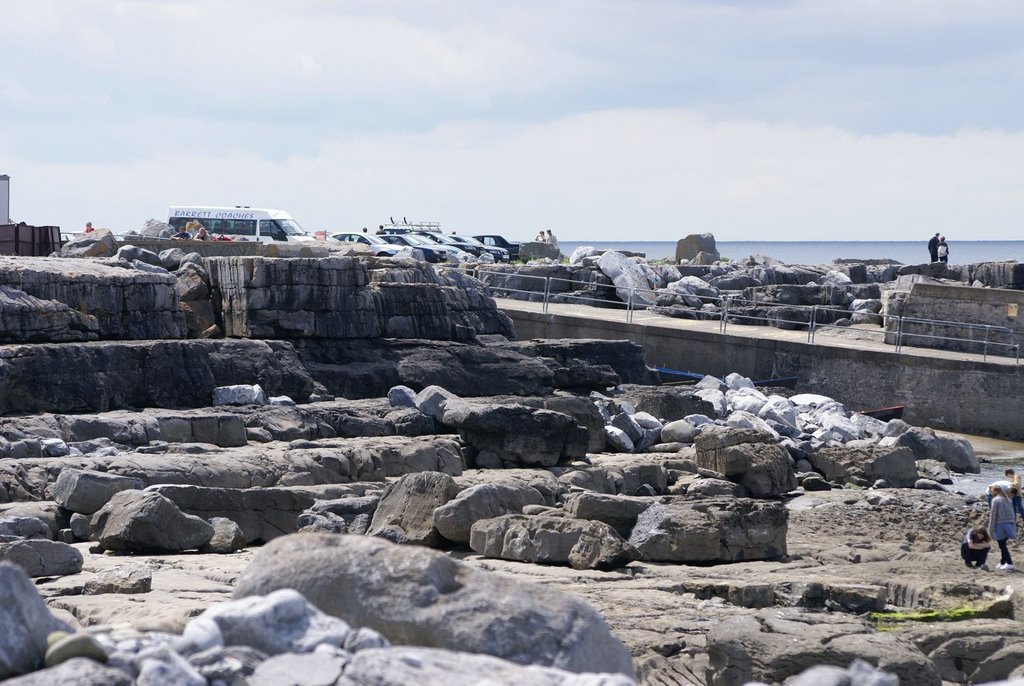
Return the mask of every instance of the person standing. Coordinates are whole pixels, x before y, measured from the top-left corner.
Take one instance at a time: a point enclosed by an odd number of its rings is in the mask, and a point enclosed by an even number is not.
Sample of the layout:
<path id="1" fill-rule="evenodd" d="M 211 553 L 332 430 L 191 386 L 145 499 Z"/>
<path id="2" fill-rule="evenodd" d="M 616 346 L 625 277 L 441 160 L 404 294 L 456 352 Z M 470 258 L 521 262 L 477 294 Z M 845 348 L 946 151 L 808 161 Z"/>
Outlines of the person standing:
<path id="1" fill-rule="evenodd" d="M 1003 472 L 1010 485 L 1008 492 L 1011 497 L 1011 503 L 1015 512 L 1019 514 L 1024 520 L 1024 501 L 1022 501 L 1022 495 L 1024 495 L 1024 490 L 1022 490 L 1021 476 L 1016 474 L 1014 469 L 1008 468 Z"/>
<path id="2" fill-rule="evenodd" d="M 937 249 L 937 253 L 938 261 L 944 263 L 948 263 L 949 248 L 945 240 L 944 236 L 940 236 L 938 245 Z"/>
<path id="3" fill-rule="evenodd" d="M 89 221 L 85 223 L 84 233 L 90 233 L 94 231 L 94 228 L 91 221 Z"/>
<path id="4" fill-rule="evenodd" d="M 1004 570 L 1014 570 L 1014 565 L 1007 544 L 1008 539 L 1016 539 L 1016 514 L 1013 510 L 1012 505 L 1002 488 L 994 484 L 991 488 L 992 499 L 991 499 L 988 530 L 999 546 L 1000 552 L 1000 563 L 997 569 Z"/>
<path id="5" fill-rule="evenodd" d="M 928 241 L 928 249 L 930 257 L 930 262 L 934 263 L 938 261 L 938 250 L 940 233 L 936 232 L 934 236 Z"/>
<path id="6" fill-rule="evenodd" d="M 557 248 L 558 246 L 558 242 L 551 229 L 548 229 L 546 233 L 546 238 L 547 242 L 551 244 Z"/>

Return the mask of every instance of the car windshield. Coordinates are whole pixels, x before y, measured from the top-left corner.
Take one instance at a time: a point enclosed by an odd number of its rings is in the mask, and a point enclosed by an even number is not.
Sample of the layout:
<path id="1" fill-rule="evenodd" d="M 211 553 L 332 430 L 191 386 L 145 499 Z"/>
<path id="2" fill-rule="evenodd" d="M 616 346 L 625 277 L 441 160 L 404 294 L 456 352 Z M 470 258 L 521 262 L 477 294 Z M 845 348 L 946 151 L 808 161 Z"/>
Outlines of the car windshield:
<path id="1" fill-rule="evenodd" d="M 375 235 L 366 233 L 368 234 L 355 234 L 353 235 L 360 236 L 368 241 L 372 244 L 383 244 L 387 246 L 388 242 L 381 238 Z"/>
<path id="2" fill-rule="evenodd" d="M 460 236 L 458 239 L 468 244 L 478 247 L 487 247 L 484 244 L 472 237 Z"/>
<path id="3" fill-rule="evenodd" d="M 408 234 L 403 234 L 400 236 L 411 244 L 423 246 L 430 246 L 434 244 L 424 238 L 419 236 Z"/>
<path id="4" fill-rule="evenodd" d="M 306 233 L 298 223 L 290 219 L 279 219 L 275 221 L 287 235 L 303 235 Z"/>

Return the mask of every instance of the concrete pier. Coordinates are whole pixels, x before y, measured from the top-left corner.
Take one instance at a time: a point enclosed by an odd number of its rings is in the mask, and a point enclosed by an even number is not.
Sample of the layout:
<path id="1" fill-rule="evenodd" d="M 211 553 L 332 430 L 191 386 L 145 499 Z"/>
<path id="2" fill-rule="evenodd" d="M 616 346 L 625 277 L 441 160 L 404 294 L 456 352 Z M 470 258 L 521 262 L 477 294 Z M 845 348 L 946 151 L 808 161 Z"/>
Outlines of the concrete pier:
<path id="1" fill-rule="evenodd" d="M 817 331 L 814 344 L 807 343 L 807 332 L 730 324 L 725 334 L 719 333 L 719 322 L 669 318 L 638 310 L 629 324 L 625 312 L 572 304 L 550 304 L 544 314 L 542 304 L 497 298 L 498 305 L 514 320 L 517 338 L 576 338 L 627 339 L 644 347 L 649 365 L 719 375 L 736 372 L 755 379 L 798 376 L 798 390 L 833 396 L 857 410 L 905 404 L 905 419 L 910 423 L 968 433 L 1024 440 L 1024 367 L 1011 358 L 990 357 L 961 352 L 903 347 L 899 353 L 883 342 L 884 331 L 880 328 Z"/>

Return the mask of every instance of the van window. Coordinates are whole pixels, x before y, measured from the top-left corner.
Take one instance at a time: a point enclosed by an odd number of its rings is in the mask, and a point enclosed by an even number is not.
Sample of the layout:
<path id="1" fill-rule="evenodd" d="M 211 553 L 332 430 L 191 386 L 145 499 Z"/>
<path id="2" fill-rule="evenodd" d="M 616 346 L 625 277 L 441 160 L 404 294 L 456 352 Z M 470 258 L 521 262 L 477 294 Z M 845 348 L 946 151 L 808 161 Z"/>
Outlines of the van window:
<path id="1" fill-rule="evenodd" d="M 260 226 L 259 230 L 261 236 L 269 237 L 275 240 L 287 241 L 287 235 L 280 225 L 280 222 L 275 220 L 264 219 L 260 221 Z"/>
<path id="2" fill-rule="evenodd" d="M 220 233 L 225 235 L 256 236 L 256 220 L 233 220 L 223 219 L 221 220 L 215 220 L 223 227 L 219 230 L 214 230 L 214 233 Z"/>

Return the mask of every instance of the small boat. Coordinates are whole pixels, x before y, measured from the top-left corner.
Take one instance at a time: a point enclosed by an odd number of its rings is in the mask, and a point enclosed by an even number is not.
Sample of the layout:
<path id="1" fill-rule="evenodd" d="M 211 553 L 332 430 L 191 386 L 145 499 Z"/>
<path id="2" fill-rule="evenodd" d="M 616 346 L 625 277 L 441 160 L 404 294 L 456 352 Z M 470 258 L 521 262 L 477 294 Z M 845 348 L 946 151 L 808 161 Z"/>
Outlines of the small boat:
<path id="1" fill-rule="evenodd" d="M 656 367 L 655 369 L 662 378 L 662 385 L 669 385 L 690 384 L 697 383 L 707 375 L 699 373 L 679 371 L 664 367 Z M 758 380 L 751 381 L 755 387 L 781 387 L 794 389 L 800 378 L 795 376 Z M 664 381 L 665 374 L 674 379 L 670 381 Z"/>
<path id="2" fill-rule="evenodd" d="M 875 418 L 884 421 L 902 418 L 905 407 L 904 405 L 898 405 L 896 406 L 885 407 L 859 411 L 860 414 Z"/>

